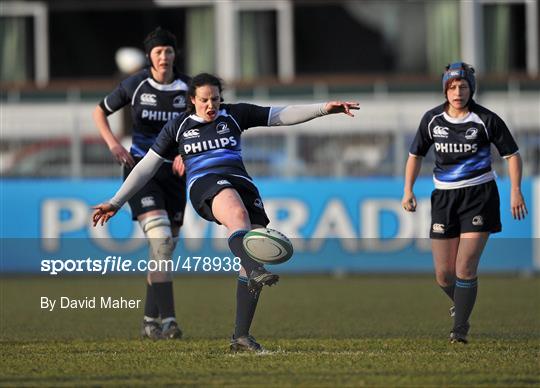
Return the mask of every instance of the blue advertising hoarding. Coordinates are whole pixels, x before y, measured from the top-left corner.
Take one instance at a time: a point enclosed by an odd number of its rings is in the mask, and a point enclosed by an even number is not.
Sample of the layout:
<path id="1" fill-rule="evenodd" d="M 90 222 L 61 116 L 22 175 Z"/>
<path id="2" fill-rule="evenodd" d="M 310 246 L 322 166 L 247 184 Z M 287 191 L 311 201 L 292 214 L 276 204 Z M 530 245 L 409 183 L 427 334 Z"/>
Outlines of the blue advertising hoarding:
<path id="1" fill-rule="evenodd" d="M 416 272 L 431 271 L 432 265 L 428 235 L 430 223 L 430 194 L 433 188 L 432 179 L 419 179 L 414 189 L 419 203 L 417 213 L 406 213 L 401 209 L 402 179 L 373 178 L 369 179 L 343 179 L 257 180 L 272 227 L 286 234 L 293 240 L 295 254 L 292 260 L 275 268 L 276 272 Z M 146 242 L 137 224 L 131 221 L 129 210 L 125 208 L 104 227 L 92 227 L 90 217 L 92 211 L 91 206 L 106 200 L 116 191 L 120 182 L 115 179 L 73 180 L 5 180 L 1 180 L 2 214 L 0 223 L 1 249 L 1 271 L 12 273 L 50 273 L 43 264 L 45 260 L 103 260 L 107 257 L 134 261 L 147 259 Z M 529 217 L 521 221 L 513 220 L 509 210 L 509 181 L 501 178 L 498 183 L 500 193 L 503 231 L 490 239 L 481 263 L 482 271 L 529 271 L 538 269 L 539 205 L 540 179 L 525 179 L 522 187 L 529 209 Z M 180 238 L 175 254 L 180 264 L 176 272 L 187 272 L 186 259 L 196 257 L 222 258 L 230 256 L 226 242 L 226 229 L 197 217 L 192 207 L 188 205 Z M 209 266 L 211 272 L 218 268 Z"/>

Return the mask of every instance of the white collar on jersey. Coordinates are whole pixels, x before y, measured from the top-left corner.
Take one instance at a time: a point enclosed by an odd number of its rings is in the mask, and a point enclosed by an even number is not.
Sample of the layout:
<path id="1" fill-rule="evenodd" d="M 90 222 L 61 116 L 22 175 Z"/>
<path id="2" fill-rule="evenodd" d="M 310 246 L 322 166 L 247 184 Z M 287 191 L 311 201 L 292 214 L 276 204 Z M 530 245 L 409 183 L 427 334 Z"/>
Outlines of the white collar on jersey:
<path id="1" fill-rule="evenodd" d="M 482 126 L 485 132 L 488 139 L 490 138 L 486 125 L 482 120 L 477 114 L 473 112 L 468 112 L 470 113 L 465 116 L 460 118 L 453 118 L 450 116 L 445 112 L 443 114 L 444 119 L 453 124 L 471 123 L 472 122 L 476 123 Z"/>
<path id="2" fill-rule="evenodd" d="M 444 111 L 443 116 L 445 120 L 452 124 L 474 123 L 482 124 L 485 128 L 486 125 L 482 120 L 477 114 L 473 112 L 468 112 L 470 113 L 466 116 L 462 117 L 451 117 L 445 112 Z"/>
<path id="3" fill-rule="evenodd" d="M 195 113 L 191 115 L 190 114 L 189 118 L 200 123 L 204 123 L 205 122 L 202 118 L 198 116 Z M 221 116 L 226 117 L 228 117 L 229 116 L 224 109 L 222 109 L 218 111 L 218 116 L 217 114 L 216 119 Z"/>
<path id="4" fill-rule="evenodd" d="M 474 113 L 469 111 L 467 115 L 462 117 L 456 118 L 449 116 L 445 111 L 443 114 L 444 119 L 449 122 L 453 124 L 459 124 L 471 121 L 475 121 L 474 119 L 476 118 Z"/>
<path id="5" fill-rule="evenodd" d="M 151 86 L 158 90 L 163 91 L 172 91 L 187 90 L 188 88 L 187 84 L 182 81 L 179 79 L 175 79 L 172 83 L 168 84 L 161 84 L 155 81 L 153 78 L 149 77 L 147 80 Z"/>

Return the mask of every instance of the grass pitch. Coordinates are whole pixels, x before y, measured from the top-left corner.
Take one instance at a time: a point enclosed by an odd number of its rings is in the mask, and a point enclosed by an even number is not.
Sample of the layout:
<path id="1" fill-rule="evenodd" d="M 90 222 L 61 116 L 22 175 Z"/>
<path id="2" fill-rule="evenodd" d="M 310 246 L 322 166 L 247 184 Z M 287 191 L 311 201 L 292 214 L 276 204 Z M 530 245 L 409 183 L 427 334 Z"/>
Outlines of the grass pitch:
<path id="1" fill-rule="evenodd" d="M 17 277 L 0 279 L 0 385 L 146 385 L 150 384 L 264 386 L 427 386 L 513 386 L 540 385 L 540 278 L 480 276 L 477 304 L 471 320 L 470 345 L 450 345 L 447 338 L 452 323 L 448 315 L 449 302 L 430 276 L 357 276 L 344 278 L 283 276 L 280 284 L 263 292 L 251 333 L 269 350 L 263 354 L 229 354 L 228 339 L 232 333 L 234 318 L 235 276 L 225 277 L 179 277 L 174 281 L 177 314 L 185 335 L 181 341 L 139 341 L 138 332 L 143 310 L 59 309 L 50 312 L 40 309 L 40 297 L 58 298 L 63 295 L 73 298 L 108 296 L 143 299 L 145 287 L 143 277 L 85 277 L 37 278 Z"/>

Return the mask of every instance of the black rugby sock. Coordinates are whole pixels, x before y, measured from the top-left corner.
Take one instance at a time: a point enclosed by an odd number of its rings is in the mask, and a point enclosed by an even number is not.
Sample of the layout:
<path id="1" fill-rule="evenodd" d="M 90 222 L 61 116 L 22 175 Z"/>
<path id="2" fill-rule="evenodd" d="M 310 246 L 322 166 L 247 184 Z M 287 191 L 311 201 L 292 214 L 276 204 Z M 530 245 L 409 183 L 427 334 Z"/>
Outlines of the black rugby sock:
<path id="1" fill-rule="evenodd" d="M 445 286 L 440 286 L 440 287 L 448 296 L 452 301 L 454 301 L 455 285 L 456 284 L 451 284 L 453 285 Z"/>
<path id="2" fill-rule="evenodd" d="M 234 334 L 235 338 L 248 335 L 258 302 L 259 294 L 261 293 L 252 293 L 248 290 L 247 283 L 247 278 L 240 276 L 238 279 L 236 297 L 237 304 L 235 328 Z"/>
<path id="3" fill-rule="evenodd" d="M 152 318 L 158 318 L 159 316 L 159 311 L 158 307 L 156 303 L 153 287 L 147 283 L 146 294 L 146 298 L 145 302 L 144 313 L 145 317 Z"/>
<path id="4" fill-rule="evenodd" d="M 254 260 L 250 258 L 243 248 L 243 239 L 246 234 L 249 230 L 243 230 L 241 229 L 234 232 L 228 239 L 228 244 L 232 252 L 235 256 L 240 258 L 241 264 L 244 268 L 248 276 L 254 268 L 262 266 Z"/>
<path id="5" fill-rule="evenodd" d="M 456 281 L 456 285 L 454 295 L 455 308 L 454 327 L 454 331 L 467 334 L 468 322 L 476 300 L 478 285 L 477 278 L 471 279 L 458 279 Z"/>
<path id="6" fill-rule="evenodd" d="M 162 320 L 171 317 L 175 317 L 175 313 L 173 292 L 173 288 L 172 281 L 168 282 L 158 283 L 153 283 L 152 287 L 154 292 L 156 304 L 157 304 L 161 318 Z"/>

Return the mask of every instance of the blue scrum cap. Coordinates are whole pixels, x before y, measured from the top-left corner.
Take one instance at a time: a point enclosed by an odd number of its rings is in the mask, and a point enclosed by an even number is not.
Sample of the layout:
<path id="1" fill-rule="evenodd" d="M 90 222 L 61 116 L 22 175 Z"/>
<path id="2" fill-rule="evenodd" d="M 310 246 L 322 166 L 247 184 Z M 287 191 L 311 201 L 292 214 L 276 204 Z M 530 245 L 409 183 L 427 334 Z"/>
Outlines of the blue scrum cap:
<path id="1" fill-rule="evenodd" d="M 471 99 L 474 94 L 476 87 L 475 71 L 473 67 L 463 62 L 455 62 L 447 65 L 444 73 L 442 79 L 442 85 L 444 94 L 446 95 L 448 84 L 449 81 L 455 79 L 465 79 L 468 83 L 471 90 Z"/>

